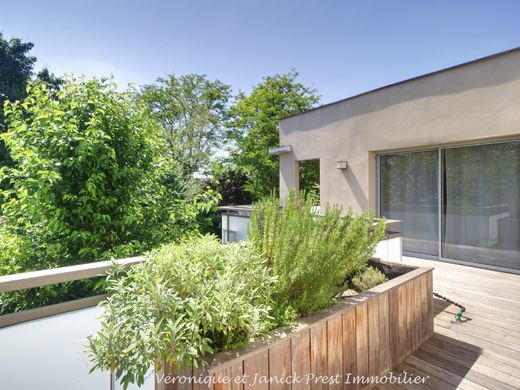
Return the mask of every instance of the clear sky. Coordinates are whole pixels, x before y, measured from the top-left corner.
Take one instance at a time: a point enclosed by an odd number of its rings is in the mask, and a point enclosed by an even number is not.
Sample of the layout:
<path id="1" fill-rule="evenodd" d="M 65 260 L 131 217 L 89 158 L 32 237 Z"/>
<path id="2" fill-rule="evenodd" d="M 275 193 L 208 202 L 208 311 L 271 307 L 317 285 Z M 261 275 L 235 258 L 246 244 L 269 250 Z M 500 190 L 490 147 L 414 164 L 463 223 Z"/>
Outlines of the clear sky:
<path id="1" fill-rule="evenodd" d="M 232 85 L 234 89 L 247 91 L 265 75 L 286 72 L 293 68 L 299 71 L 301 81 L 317 89 L 326 103 L 387 84 L 509 49 L 520 45 L 520 0 L 345 0 L 341 1 L 235 0 L 148 1 L 122 0 L 70 0 L 64 1 L 0 0 L 0 29 L 6 38 L 14 36 L 34 42 L 35 47 L 32 53 L 38 57 L 37 69 L 45 65 L 55 73 L 73 72 L 89 75 L 114 75 L 119 85 L 133 82 L 139 85 L 168 74 L 202 73 Z"/>

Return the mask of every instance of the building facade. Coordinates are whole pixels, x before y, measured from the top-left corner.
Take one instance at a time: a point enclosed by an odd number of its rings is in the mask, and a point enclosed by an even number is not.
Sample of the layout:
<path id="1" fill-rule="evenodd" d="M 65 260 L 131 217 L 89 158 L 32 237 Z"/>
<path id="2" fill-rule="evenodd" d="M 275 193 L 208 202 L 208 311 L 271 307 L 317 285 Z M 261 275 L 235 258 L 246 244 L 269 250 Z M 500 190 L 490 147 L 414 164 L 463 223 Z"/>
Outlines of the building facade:
<path id="1" fill-rule="evenodd" d="M 319 188 L 321 205 L 338 204 L 358 212 L 375 212 L 377 216 L 403 220 L 403 251 L 407 254 L 520 272 L 520 48 L 509 51 L 384 87 L 280 120 L 280 145 L 288 148 L 280 148 L 280 192 L 283 199 L 291 188 L 299 189 L 301 161 L 319 160 Z"/>

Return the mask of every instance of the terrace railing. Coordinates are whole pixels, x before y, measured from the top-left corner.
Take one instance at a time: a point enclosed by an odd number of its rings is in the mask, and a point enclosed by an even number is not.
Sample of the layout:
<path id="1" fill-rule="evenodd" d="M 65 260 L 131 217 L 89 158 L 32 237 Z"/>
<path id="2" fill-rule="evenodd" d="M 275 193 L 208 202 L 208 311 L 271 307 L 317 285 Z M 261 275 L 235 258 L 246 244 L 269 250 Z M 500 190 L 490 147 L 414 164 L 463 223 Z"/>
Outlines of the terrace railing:
<path id="1" fill-rule="evenodd" d="M 104 295 L 89 297 L 29 310 L 0 316 L 0 388 L 21 390 L 39 388 L 37 389 L 68 390 L 73 388 L 77 390 L 117 390 L 122 388 L 109 372 L 94 372 L 89 374 L 90 368 L 88 358 L 84 352 L 86 337 L 98 330 L 97 318 L 103 310 L 96 305 L 107 296 Z M 4 276 L 0 276 L 0 294 L 59 283 L 92 278 L 104 275 L 112 265 L 111 261 L 98 262 Z M 121 266 L 130 266 L 144 261 L 144 257 L 134 257 L 115 261 Z M 145 385 L 139 389 L 152 390 L 155 386 L 152 372 Z"/>

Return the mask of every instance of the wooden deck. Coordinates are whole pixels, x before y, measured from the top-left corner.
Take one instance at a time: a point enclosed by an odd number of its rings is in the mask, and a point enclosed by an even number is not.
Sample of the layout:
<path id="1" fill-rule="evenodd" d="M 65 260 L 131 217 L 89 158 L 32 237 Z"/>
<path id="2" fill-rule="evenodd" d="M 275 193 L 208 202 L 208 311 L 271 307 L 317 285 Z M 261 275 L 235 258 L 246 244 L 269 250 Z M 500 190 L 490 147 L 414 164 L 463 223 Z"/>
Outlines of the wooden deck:
<path id="1" fill-rule="evenodd" d="M 402 364 L 394 373 L 398 375 L 404 371 L 410 374 L 429 377 L 424 384 L 395 385 L 395 384 L 378 385 L 375 389 L 423 389 L 428 388 L 437 390 L 450 389 L 520 389 L 520 275 L 516 275 L 439 262 L 410 258 L 403 258 L 404 263 L 435 267 L 433 290 L 465 306 L 467 310 L 462 323 L 455 323 L 454 318 L 457 308 L 435 299 L 434 308 L 434 336 Z"/>

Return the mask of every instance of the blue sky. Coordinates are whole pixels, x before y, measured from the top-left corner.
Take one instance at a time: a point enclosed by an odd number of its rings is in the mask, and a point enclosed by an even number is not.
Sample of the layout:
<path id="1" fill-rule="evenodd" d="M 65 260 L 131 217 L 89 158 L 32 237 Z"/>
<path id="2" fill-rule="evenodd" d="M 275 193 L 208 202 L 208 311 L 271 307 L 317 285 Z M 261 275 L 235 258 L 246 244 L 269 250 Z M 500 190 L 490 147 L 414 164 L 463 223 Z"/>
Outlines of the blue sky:
<path id="1" fill-rule="evenodd" d="M 302 82 L 317 89 L 326 103 L 384 85 L 519 46 L 520 42 L 520 1 L 516 0 L 434 0 L 327 1 L 249 0 L 134 1 L 130 0 L 0 1 L 0 29 L 6 37 L 17 36 L 35 43 L 33 54 L 39 58 L 37 68 L 46 65 L 55 73 L 73 72 L 89 75 L 114 75 L 119 85 L 133 82 L 139 85 L 168 74 L 202 73 L 232 85 L 234 89 L 247 91 L 265 75 L 298 69 Z"/>

